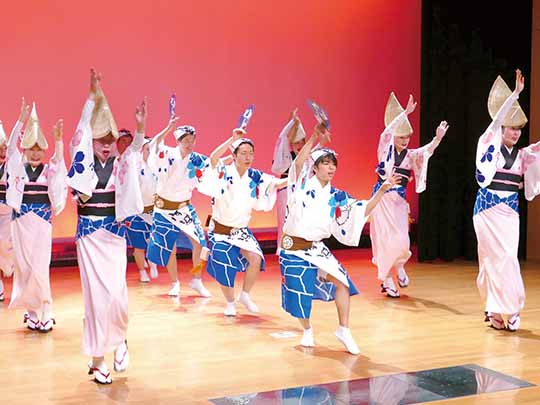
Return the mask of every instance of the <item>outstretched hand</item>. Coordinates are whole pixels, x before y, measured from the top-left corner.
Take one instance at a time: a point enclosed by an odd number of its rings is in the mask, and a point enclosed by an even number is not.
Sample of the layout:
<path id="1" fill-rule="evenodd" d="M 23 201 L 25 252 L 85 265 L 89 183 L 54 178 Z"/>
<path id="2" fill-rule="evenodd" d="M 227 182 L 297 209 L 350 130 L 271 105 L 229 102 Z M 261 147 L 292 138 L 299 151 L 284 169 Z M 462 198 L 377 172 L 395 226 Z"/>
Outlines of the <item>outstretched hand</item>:
<path id="1" fill-rule="evenodd" d="M 401 176 L 397 174 L 393 174 L 392 177 L 386 179 L 381 186 L 382 189 L 386 191 L 395 186 L 401 184 L 402 177 Z"/>
<path id="2" fill-rule="evenodd" d="M 63 137 L 63 119 L 59 119 L 56 123 L 53 128 L 53 134 L 55 141 L 62 141 Z"/>
<path id="3" fill-rule="evenodd" d="M 233 130 L 232 135 L 232 142 L 234 142 L 244 137 L 246 133 L 245 132 L 245 131 L 239 128 L 237 128 Z"/>
<path id="4" fill-rule="evenodd" d="M 167 131 L 170 131 L 174 129 L 178 126 L 178 121 L 179 123 L 180 118 L 175 115 L 174 115 L 170 117 L 167 127 Z"/>
<path id="5" fill-rule="evenodd" d="M 136 121 L 137 125 L 137 129 L 139 132 L 143 132 L 145 127 L 147 116 L 147 99 L 145 96 L 144 98 L 140 105 L 136 107 L 135 116 Z"/>
<path id="6" fill-rule="evenodd" d="M 441 121 L 441 122 L 437 128 L 436 131 L 436 137 L 440 140 L 444 137 L 449 127 L 448 123 L 445 121 Z"/>
<path id="7" fill-rule="evenodd" d="M 295 121 L 296 122 L 300 121 L 299 120 L 298 112 L 298 108 L 296 108 L 292 111 L 291 115 L 291 119 Z"/>
<path id="8" fill-rule="evenodd" d="M 525 79 L 523 75 L 522 74 L 520 69 L 516 69 L 516 82 L 515 91 L 519 94 L 523 91 L 525 82 Z"/>
<path id="9" fill-rule="evenodd" d="M 100 82 L 102 78 L 101 74 L 97 72 L 94 68 L 90 68 L 90 98 L 95 99 L 97 96 L 98 91 L 100 87 Z"/>
<path id="10" fill-rule="evenodd" d="M 30 115 L 30 105 L 26 104 L 25 99 L 26 98 L 22 97 L 20 113 L 18 120 L 20 122 L 25 123 L 29 117 Z"/>
<path id="11" fill-rule="evenodd" d="M 407 115 L 411 114 L 415 109 L 417 105 L 417 102 L 415 102 L 412 95 L 410 95 L 408 101 L 407 105 L 405 110 Z"/>

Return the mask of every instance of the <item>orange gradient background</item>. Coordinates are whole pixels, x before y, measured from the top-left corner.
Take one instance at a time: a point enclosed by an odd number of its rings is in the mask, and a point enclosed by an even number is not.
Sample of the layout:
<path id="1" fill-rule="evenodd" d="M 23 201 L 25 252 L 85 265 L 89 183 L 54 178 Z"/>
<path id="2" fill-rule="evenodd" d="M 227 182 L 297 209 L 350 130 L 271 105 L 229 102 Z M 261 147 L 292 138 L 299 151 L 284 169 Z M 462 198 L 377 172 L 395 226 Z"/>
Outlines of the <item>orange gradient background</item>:
<path id="1" fill-rule="evenodd" d="M 153 135 L 166 125 L 168 118 L 168 100 L 171 93 L 177 93 L 177 112 L 182 122 L 194 125 L 198 133 L 196 150 L 206 154 L 228 137 L 240 114 L 250 104 L 255 104 L 255 112 L 248 129 L 256 144 L 255 167 L 269 172 L 275 140 L 296 105 L 309 134 L 316 122 L 305 103 L 307 98 L 316 100 L 328 111 L 332 125 L 333 141 L 331 146 L 339 152 L 339 169 L 333 184 L 359 198 L 368 198 L 374 182 L 378 136 L 383 129 L 384 108 L 390 91 L 395 91 L 403 105 L 410 93 L 420 98 L 420 39 L 421 1 L 340 0 L 260 1 L 246 0 L 216 1 L 131 1 L 27 0 L 23 2 L 4 2 L 0 19 L 2 74 L 0 81 L 0 117 L 8 133 L 18 116 L 21 95 L 36 103 L 41 124 L 52 148 L 51 128 L 57 118 L 64 118 L 66 148 L 77 123 L 87 93 L 89 67 L 94 66 L 104 75 L 102 84 L 119 127 L 134 128 L 134 107 L 147 95 L 149 102 L 147 135 Z M 69 201 L 65 211 L 53 221 L 55 237 L 73 237 L 77 220 L 74 204 Z M 252 227 L 275 227 L 275 213 L 256 213 Z M 194 201 L 203 221 L 210 210 L 209 199 L 195 192 Z M 414 133 L 411 146 L 418 146 L 419 111 L 411 116 Z M 417 198 L 411 187 L 409 191 L 412 213 L 416 218 Z"/>

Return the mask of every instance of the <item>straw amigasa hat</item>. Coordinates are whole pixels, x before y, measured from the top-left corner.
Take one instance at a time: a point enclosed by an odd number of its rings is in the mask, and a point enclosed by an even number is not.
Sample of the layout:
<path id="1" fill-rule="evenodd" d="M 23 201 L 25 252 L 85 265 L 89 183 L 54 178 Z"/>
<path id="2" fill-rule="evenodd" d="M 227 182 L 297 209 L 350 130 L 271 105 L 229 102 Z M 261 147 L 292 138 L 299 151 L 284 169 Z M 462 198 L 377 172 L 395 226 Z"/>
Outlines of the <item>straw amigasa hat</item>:
<path id="1" fill-rule="evenodd" d="M 23 135 L 20 144 L 22 149 L 28 149 L 32 148 L 36 144 L 43 150 L 48 149 L 48 144 L 44 135 L 40 127 L 36 109 L 35 103 L 33 103 L 32 110 L 29 118 Z"/>
<path id="2" fill-rule="evenodd" d="M 512 93 L 511 90 L 501 76 L 499 75 L 494 82 L 490 91 L 487 104 L 488 104 L 488 110 L 491 117 L 493 119 L 503 104 Z M 503 119 L 501 124 L 505 127 L 516 127 L 521 128 L 528 122 L 527 118 L 517 100 L 512 105 L 511 109 Z"/>
<path id="3" fill-rule="evenodd" d="M 93 139 L 99 139 L 104 137 L 111 133 L 115 139 L 118 139 L 119 135 L 118 129 L 107 100 L 101 88 L 99 88 L 96 96 L 96 103 L 92 114 L 91 125 L 93 135 Z"/>
<path id="4" fill-rule="evenodd" d="M 395 96 L 394 92 L 391 92 L 386 106 L 384 118 L 385 126 L 387 126 L 400 114 L 405 111 Z M 395 136 L 405 136 L 413 134 L 413 129 L 407 117 L 396 129 L 393 134 Z"/>

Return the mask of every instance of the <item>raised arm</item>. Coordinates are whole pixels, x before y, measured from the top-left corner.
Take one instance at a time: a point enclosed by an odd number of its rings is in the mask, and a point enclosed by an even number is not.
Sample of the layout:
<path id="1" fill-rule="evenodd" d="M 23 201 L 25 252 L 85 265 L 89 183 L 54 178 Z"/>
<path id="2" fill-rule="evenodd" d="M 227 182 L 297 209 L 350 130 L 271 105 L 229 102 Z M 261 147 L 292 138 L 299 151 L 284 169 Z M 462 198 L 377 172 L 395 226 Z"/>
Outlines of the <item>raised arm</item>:
<path id="1" fill-rule="evenodd" d="M 293 124 L 290 128 L 287 134 L 287 139 L 290 145 L 291 144 L 292 144 L 295 136 L 300 124 L 300 120 L 298 116 L 298 108 L 295 108 L 292 113 L 291 120 L 293 120 Z"/>
<path id="2" fill-rule="evenodd" d="M 12 155 L 17 151 L 17 147 L 20 136 L 20 133 L 22 128 L 28 119 L 30 114 L 30 105 L 26 104 L 24 97 L 23 96 L 21 104 L 20 114 L 16 123 L 12 130 L 7 146 L 7 155 L 8 157 Z"/>
<path id="3" fill-rule="evenodd" d="M 396 116 L 384 130 L 381 134 L 378 147 L 378 159 L 380 162 L 385 161 L 385 157 L 388 152 L 388 147 L 394 143 L 393 135 L 396 129 L 406 118 L 409 115 L 414 111 L 417 105 L 417 102 L 415 102 L 412 95 L 410 95 L 408 101 L 406 108 L 403 112 Z"/>
<path id="4" fill-rule="evenodd" d="M 168 124 L 163 130 L 153 137 L 149 145 L 150 150 L 152 151 L 156 149 L 158 145 L 165 141 L 164 140 L 165 136 L 169 133 L 176 127 L 179 120 L 179 118 L 175 116 L 171 116 L 170 120 L 169 120 Z"/>
<path id="5" fill-rule="evenodd" d="M 437 148 L 444 137 L 449 127 L 448 123 L 446 121 L 442 121 L 436 129 L 434 138 L 427 144 L 422 147 L 417 149 L 412 152 L 417 153 L 427 151 L 431 155 L 433 154 L 436 148 Z"/>
<path id="6" fill-rule="evenodd" d="M 64 154 L 63 139 L 63 120 L 59 119 L 53 128 L 53 134 L 55 142 L 55 151 L 53 156 L 51 160 L 55 163 L 63 162 L 64 157 L 63 152 Z"/>
<path id="7" fill-rule="evenodd" d="M 129 147 L 130 151 L 140 151 L 143 145 L 147 115 L 147 99 L 145 96 L 140 105 L 136 107 L 135 115 L 136 123 L 136 130 L 135 135 L 133 141 Z"/>
<path id="8" fill-rule="evenodd" d="M 215 168 L 219 162 L 220 158 L 229 148 L 235 141 L 242 138 L 246 133 L 243 129 L 237 128 L 233 130 L 232 136 L 223 143 L 216 148 L 210 155 L 211 168 Z"/>
<path id="9" fill-rule="evenodd" d="M 516 74 L 515 89 L 512 94 L 508 97 L 499 109 L 493 119 L 492 125 L 498 127 L 502 126 L 502 122 L 508 113 L 511 108 L 513 103 L 519 98 L 519 94 L 523 91 L 524 87 L 525 80 L 520 70 L 516 68 Z"/>
<path id="10" fill-rule="evenodd" d="M 309 157 L 312 151 L 316 141 L 320 139 L 320 143 L 324 143 L 330 138 L 330 134 L 321 123 L 315 126 L 313 134 L 310 138 L 301 149 L 293 163 L 295 166 L 295 172 L 299 174 L 302 170 L 304 164 Z"/>

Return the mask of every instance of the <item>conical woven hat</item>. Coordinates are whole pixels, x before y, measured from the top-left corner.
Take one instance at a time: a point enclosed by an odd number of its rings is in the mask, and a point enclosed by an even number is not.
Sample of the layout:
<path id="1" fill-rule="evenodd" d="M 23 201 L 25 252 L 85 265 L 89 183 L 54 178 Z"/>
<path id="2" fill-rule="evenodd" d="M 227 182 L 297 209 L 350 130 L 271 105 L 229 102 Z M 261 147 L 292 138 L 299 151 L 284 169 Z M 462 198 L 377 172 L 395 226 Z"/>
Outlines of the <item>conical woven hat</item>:
<path id="1" fill-rule="evenodd" d="M 395 92 L 391 92 L 386 106 L 385 114 L 384 118 L 385 126 L 387 126 L 400 114 L 404 111 L 403 107 L 401 106 L 394 93 Z M 396 129 L 393 133 L 394 136 L 405 136 L 413 134 L 413 129 L 407 117 Z"/>
<path id="2" fill-rule="evenodd" d="M 119 136 L 118 129 L 107 100 L 101 88 L 99 88 L 97 94 L 96 103 L 92 115 L 91 124 L 93 136 L 93 139 L 99 139 L 104 137 L 111 133 L 116 140 Z"/>
<path id="3" fill-rule="evenodd" d="M 36 144 L 43 150 L 48 149 L 48 144 L 45 137 L 42 132 L 40 127 L 36 109 L 35 103 L 33 103 L 32 110 L 29 118 L 20 144 L 22 149 L 28 149 L 32 148 Z"/>
<path id="4" fill-rule="evenodd" d="M 503 104 L 512 93 L 511 90 L 501 76 L 498 76 L 493 84 L 488 97 L 488 110 L 491 117 L 493 119 Z M 502 120 L 502 125 L 506 127 L 523 127 L 528 121 L 526 116 L 516 99 L 508 113 Z"/>

